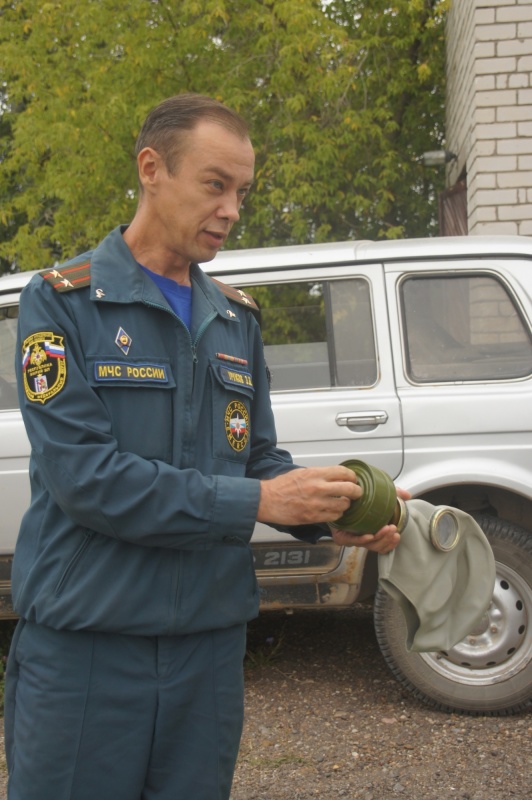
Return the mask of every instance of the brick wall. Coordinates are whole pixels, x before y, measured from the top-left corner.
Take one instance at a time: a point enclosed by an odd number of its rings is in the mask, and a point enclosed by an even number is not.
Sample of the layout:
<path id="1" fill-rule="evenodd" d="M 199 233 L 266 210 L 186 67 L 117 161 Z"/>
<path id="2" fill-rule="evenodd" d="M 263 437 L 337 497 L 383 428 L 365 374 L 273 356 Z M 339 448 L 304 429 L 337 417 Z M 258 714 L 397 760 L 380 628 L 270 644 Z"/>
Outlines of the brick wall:
<path id="1" fill-rule="evenodd" d="M 471 287 L 469 300 L 470 306 L 470 340 L 472 344 L 480 344 L 527 343 L 528 339 L 526 332 L 513 304 L 506 294 L 505 290 L 494 280 L 489 278 L 483 279 L 479 278 L 471 281 Z"/>
<path id="2" fill-rule="evenodd" d="M 492 233 L 532 235 L 532 0 L 452 0 L 447 26 L 447 108 L 446 117 L 447 147 L 459 156 L 448 168 L 448 184 L 453 185 L 465 169 L 467 177 L 468 229 L 470 234 Z"/>

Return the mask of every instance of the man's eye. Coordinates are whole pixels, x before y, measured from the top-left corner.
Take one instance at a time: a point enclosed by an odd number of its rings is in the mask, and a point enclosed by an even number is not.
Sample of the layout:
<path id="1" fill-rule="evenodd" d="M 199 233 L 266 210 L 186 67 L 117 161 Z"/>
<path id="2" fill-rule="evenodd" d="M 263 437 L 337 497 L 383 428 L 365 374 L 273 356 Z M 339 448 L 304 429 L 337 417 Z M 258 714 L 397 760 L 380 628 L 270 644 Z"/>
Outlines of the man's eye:
<path id="1" fill-rule="evenodd" d="M 212 180 L 210 183 L 212 187 L 218 190 L 223 190 L 223 185 L 222 181 L 216 180 Z"/>

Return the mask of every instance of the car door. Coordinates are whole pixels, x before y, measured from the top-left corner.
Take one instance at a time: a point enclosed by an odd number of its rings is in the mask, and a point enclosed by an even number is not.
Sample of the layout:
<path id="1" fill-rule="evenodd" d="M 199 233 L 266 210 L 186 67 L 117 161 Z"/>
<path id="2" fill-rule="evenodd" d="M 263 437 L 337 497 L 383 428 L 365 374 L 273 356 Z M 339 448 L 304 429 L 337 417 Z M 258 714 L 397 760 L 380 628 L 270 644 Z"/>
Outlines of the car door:
<path id="1" fill-rule="evenodd" d="M 405 435 L 405 485 L 417 494 L 433 487 L 443 486 L 450 480 L 506 487 L 530 497 L 530 465 L 532 453 L 532 350 L 529 263 L 512 261 L 510 270 L 505 260 L 487 259 L 448 262 L 414 262 L 386 266 L 392 326 L 398 325 L 394 341 L 397 384 L 401 402 Z M 520 271 L 522 275 L 521 285 L 516 279 Z"/>
<path id="2" fill-rule="evenodd" d="M 305 466 L 337 464 L 347 459 L 358 458 L 378 466 L 394 477 L 400 472 L 402 464 L 402 428 L 399 401 L 395 390 L 382 265 L 352 265 L 257 272 L 244 282 L 241 276 L 229 276 L 223 280 L 246 289 L 260 303 L 265 354 L 272 377 L 272 399 L 279 444 L 290 451 L 295 462 Z"/>
<path id="3" fill-rule="evenodd" d="M 17 325 L 19 292 L 0 293 L 0 440 L 2 444 L 0 459 L 0 481 L 3 496 L 9 500 L 4 503 L 0 517 L 0 596 L 2 592 L 2 586 L 9 576 L 9 571 L 4 566 L 4 560 L 1 556 L 13 554 L 21 519 L 29 504 L 28 464 L 30 448 L 20 413 L 16 387 L 15 368 L 16 329 Z"/>

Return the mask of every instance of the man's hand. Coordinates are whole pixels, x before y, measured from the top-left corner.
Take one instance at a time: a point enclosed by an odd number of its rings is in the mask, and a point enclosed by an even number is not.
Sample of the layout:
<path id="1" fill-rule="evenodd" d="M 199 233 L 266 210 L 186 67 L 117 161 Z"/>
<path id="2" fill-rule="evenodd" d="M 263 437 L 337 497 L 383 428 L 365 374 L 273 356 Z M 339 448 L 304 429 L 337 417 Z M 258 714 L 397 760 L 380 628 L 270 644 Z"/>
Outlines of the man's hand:
<path id="1" fill-rule="evenodd" d="M 328 522 L 339 519 L 349 506 L 352 500 L 358 499 L 362 493 L 361 487 L 357 484 L 355 473 L 346 467 L 339 466 L 296 469 L 271 479 L 261 481 L 261 493 L 257 517 L 257 521 L 288 525 L 301 525 Z"/>
<path id="2" fill-rule="evenodd" d="M 332 539 L 337 545 L 347 547 L 355 546 L 362 547 L 379 554 L 385 554 L 390 552 L 397 547 L 400 542 L 400 535 L 395 525 L 387 525 L 382 528 L 375 534 L 359 534 L 349 531 L 340 530 L 332 525 L 330 527 Z M 397 494 L 402 500 L 407 500 L 411 499 L 411 494 L 406 490 L 396 487 Z"/>
<path id="3" fill-rule="evenodd" d="M 331 535 L 333 540 L 337 545 L 345 547 L 363 547 L 373 552 L 380 554 L 384 554 L 390 552 L 397 547 L 400 542 L 400 536 L 395 525 L 387 525 L 374 534 L 358 534 L 348 531 L 338 529 L 331 526 Z"/>

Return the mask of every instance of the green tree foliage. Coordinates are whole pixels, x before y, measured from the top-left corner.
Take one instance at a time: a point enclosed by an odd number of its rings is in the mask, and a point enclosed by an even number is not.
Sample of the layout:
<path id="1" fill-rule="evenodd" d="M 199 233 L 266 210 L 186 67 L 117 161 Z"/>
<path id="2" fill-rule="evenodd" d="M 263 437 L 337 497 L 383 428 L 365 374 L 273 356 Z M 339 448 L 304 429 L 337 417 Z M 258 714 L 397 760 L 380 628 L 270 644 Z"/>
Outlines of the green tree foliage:
<path id="1" fill-rule="evenodd" d="M 143 0 L 120 3 L 115 0 L 0 0 L 0 257 L 25 269 L 39 268 L 94 245 L 111 228 L 132 218 L 137 196 L 134 142 L 145 113 L 163 98 L 182 91 L 209 93 L 237 109 L 250 121 L 257 154 L 256 184 L 232 241 L 233 247 L 369 238 L 429 235 L 435 231 L 435 203 L 442 171 L 422 169 L 420 153 L 440 146 L 443 140 L 444 12 L 447 0 Z"/>
<path id="2" fill-rule="evenodd" d="M 323 342 L 327 339 L 325 323 L 323 288 L 320 283 L 310 283 L 305 282 L 262 286 L 245 287 L 260 306 L 262 317 L 262 327 L 265 344 L 272 345 L 288 343 Z"/>

